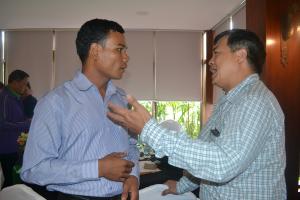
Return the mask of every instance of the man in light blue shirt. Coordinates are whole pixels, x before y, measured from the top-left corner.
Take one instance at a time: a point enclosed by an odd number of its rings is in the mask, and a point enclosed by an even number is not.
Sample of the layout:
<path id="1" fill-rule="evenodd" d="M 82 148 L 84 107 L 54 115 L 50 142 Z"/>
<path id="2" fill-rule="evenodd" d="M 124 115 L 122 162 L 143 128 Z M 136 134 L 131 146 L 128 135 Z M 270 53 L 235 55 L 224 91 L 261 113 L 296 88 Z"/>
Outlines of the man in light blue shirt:
<path id="1" fill-rule="evenodd" d="M 167 181 L 168 189 L 162 193 L 167 194 L 178 194 L 193 190 L 199 187 L 199 182 L 195 184 L 195 177 L 200 179 L 200 200 L 230 199 L 235 200 L 240 199 L 246 200 L 260 199 L 269 200 L 274 199 L 279 200 L 286 199 L 286 188 L 284 174 L 286 158 L 285 151 L 284 126 L 284 115 L 275 97 L 259 78 L 258 74 L 261 72 L 265 59 L 265 47 L 254 33 L 246 30 L 234 29 L 219 34 L 215 39 L 212 58 L 209 63 L 212 74 L 212 83 L 224 90 L 225 94 L 218 102 L 212 114 L 197 140 L 190 139 L 184 134 L 170 134 L 168 130 L 161 127 L 135 99 L 129 96 L 128 100 L 135 110 L 129 111 L 113 104 L 109 105 L 111 112 L 107 113 L 111 119 L 136 133 L 141 135 L 141 139 L 149 144 L 155 150 L 157 157 L 168 156 L 170 164 L 187 170 L 189 174 L 178 181 Z"/>
<path id="2" fill-rule="evenodd" d="M 122 193 L 122 199 L 126 199 L 130 195 L 132 200 L 138 199 L 138 180 L 139 174 L 138 161 L 139 155 L 135 137 L 131 137 L 126 129 L 113 123 L 107 118 L 108 102 L 111 101 L 123 108 L 127 108 L 127 102 L 124 91 L 112 84 L 111 79 L 120 79 L 125 71 L 129 58 L 126 51 L 126 45 L 123 28 L 117 22 L 101 19 L 94 19 L 84 23 L 77 34 L 76 43 L 77 52 L 82 62 L 82 71 L 77 73 L 73 79 L 58 87 L 39 100 L 35 110 L 24 155 L 24 159 L 20 178 L 26 182 L 47 186 L 48 190 L 59 192 L 57 200 L 82 199 L 120 199 Z"/>

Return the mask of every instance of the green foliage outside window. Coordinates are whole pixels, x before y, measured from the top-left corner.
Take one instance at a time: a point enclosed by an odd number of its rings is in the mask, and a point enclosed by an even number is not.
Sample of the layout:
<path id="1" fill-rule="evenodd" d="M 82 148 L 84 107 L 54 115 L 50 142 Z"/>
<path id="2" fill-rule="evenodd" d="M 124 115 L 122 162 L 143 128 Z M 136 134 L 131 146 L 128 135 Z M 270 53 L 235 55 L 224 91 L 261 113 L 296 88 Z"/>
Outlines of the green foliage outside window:
<path id="1" fill-rule="evenodd" d="M 194 139 L 198 137 L 200 130 L 200 102 L 180 101 L 159 101 L 161 102 L 156 102 L 156 118 L 158 122 L 160 122 L 168 119 L 172 119 L 178 122 L 189 136 Z M 150 101 L 140 101 L 140 103 L 146 107 L 148 111 L 152 112 L 152 102 Z"/>

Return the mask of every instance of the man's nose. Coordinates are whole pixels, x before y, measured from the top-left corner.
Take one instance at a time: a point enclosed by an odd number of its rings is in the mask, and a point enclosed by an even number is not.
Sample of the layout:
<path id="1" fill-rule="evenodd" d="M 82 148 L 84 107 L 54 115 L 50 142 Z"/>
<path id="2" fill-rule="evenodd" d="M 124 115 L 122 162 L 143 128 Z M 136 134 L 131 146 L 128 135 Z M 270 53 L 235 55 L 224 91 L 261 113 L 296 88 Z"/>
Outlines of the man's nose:
<path id="1" fill-rule="evenodd" d="M 208 62 L 208 64 L 211 68 L 212 67 L 214 63 L 213 60 L 213 56 Z"/>
<path id="2" fill-rule="evenodd" d="M 129 60 L 130 59 L 127 53 L 128 52 L 126 52 L 123 57 L 123 62 L 127 63 Z"/>

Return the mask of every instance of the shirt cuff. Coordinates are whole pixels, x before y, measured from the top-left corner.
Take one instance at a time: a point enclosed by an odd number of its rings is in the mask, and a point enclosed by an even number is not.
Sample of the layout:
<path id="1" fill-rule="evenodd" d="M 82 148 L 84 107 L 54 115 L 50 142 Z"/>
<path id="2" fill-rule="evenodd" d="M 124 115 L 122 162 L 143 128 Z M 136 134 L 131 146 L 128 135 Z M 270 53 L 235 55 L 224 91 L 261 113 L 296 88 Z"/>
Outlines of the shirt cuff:
<path id="1" fill-rule="evenodd" d="M 135 163 L 135 165 L 132 169 L 132 173 L 131 171 L 130 175 L 135 176 L 138 180 L 139 182 L 140 176 L 140 172 L 139 163 L 137 163 L 139 162 Z"/>
<path id="2" fill-rule="evenodd" d="M 83 177 L 95 178 L 99 178 L 98 164 L 98 160 L 92 160 L 87 162 L 83 165 L 82 170 Z"/>
<path id="3" fill-rule="evenodd" d="M 194 183 L 187 178 L 188 177 L 183 176 L 177 183 L 176 186 L 176 190 L 178 194 L 181 194 L 192 191 L 198 188 L 199 186 L 199 185 Z"/>

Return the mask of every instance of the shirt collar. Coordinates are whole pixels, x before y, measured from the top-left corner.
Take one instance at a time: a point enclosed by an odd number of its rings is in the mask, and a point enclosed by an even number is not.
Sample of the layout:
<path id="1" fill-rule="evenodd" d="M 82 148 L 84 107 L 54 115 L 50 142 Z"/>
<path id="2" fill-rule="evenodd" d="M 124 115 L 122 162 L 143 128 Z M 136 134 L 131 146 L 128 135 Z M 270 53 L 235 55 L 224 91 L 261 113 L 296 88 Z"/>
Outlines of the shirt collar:
<path id="1" fill-rule="evenodd" d="M 87 90 L 93 86 L 93 83 L 91 82 L 90 81 L 81 71 L 78 71 L 75 76 L 73 80 L 72 80 L 77 88 L 79 88 L 77 89 L 81 91 L 85 91 Z"/>
<path id="2" fill-rule="evenodd" d="M 90 89 L 90 88 L 95 85 L 80 71 L 78 71 L 75 76 L 73 80 L 73 81 L 75 85 L 78 89 L 78 90 L 82 91 L 86 91 Z M 114 85 L 111 80 L 110 80 L 107 85 L 106 94 L 107 97 L 109 97 L 117 92 L 117 88 Z M 95 87 L 97 88 L 96 85 Z"/>
<path id="3" fill-rule="evenodd" d="M 117 93 L 117 89 L 115 85 L 113 84 L 111 80 L 108 82 L 106 93 L 106 96 L 109 97 L 116 93 Z"/>
<path id="4" fill-rule="evenodd" d="M 257 73 L 249 75 L 245 80 L 244 80 L 234 88 L 227 93 L 229 94 L 224 95 L 225 99 L 230 102 L 233 102 L 236 98 L 241 92 L 242 90 L 243 92 L 244 88 L 251 84 L 252 84 L 258 81 L 259 79 L 259 77 Z"/>

